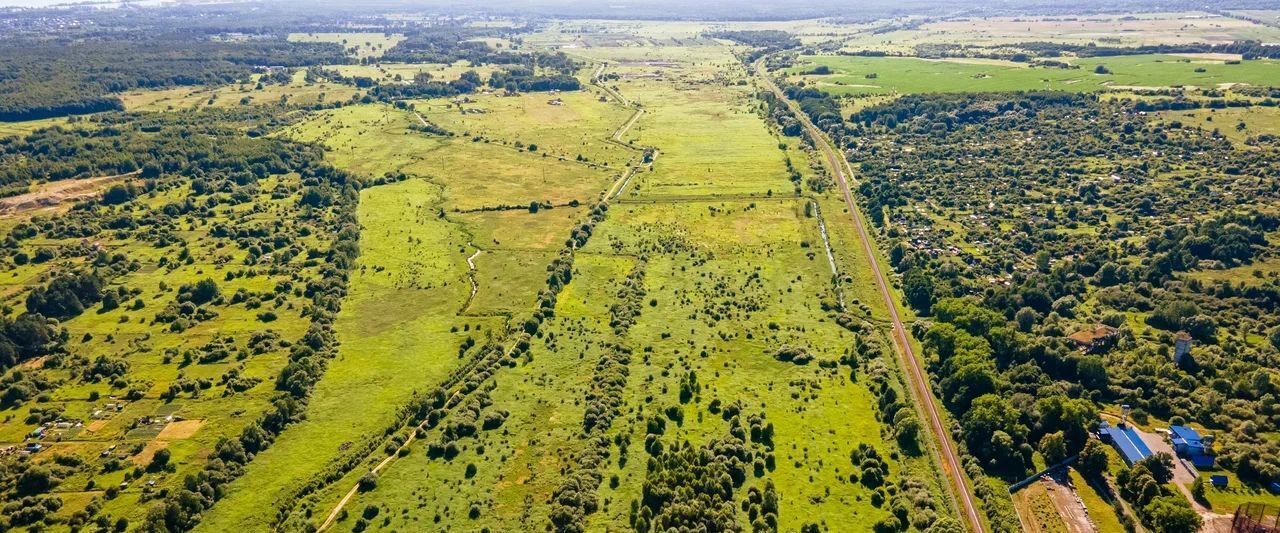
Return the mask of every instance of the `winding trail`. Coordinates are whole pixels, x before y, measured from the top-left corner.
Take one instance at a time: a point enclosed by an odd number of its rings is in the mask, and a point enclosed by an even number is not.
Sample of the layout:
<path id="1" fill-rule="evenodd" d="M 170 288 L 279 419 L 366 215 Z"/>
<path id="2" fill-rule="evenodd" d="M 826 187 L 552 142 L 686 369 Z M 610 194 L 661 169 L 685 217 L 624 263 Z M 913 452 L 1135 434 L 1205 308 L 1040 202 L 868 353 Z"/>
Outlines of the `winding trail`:
<path id="1" fill-rule="evenodd" d="M 852 179 L 852 170 L 842 156 L 838 156 L 826 137 L 811 121 L 795 102 L 791 101 L 769 76 L 762 59 L 755 61 L 754 68 L 760 80 L 780 101 L 784 102 L 801 122 L 815 145 L 823 152 L 826 162 L 836 177 L 879 290 L 889 312 L 894 343 L 908 376 L 917 406 L 927 415 L 929 426 L 941 457 L 943 470 L 951 482 L 951 489 L 970 531 L 984 532 L 984 526 L 968 484 L 963 467 L 937 406 L 938 402 L 931 389 L 930 380 L 913 348 L 899 314 L 897 305 L 877 259 L 872 239 L 866 230 L 862 214 L 853 198 L 848 181 Z"/>
<path id="2" fill-rule="evenodd" d="M 466 302 L 462 308 L 459 314 L 465 313 L 471 306 L 478 292 L 479 287 L 477 277 L 477 268 L 474 261 L 483 251 L 477 247 L 472 243 L 467 244 L 477 250 L 466 259 L 469 269 L 468 276 L 471 287 L 470 294 Z"/>
<path id="3" fill-rule="evenodd" d="M 816 201 L 810 200 L 810 204 L 814 210 L 814 215 L 817 220 L 820 233 L 834 281 L 835 288 L 841 312 L 847 311 L 846 302 L 842 284 L 839 276 L 839 272 L 832 246 L 830 242 L 824 218 L 820 208 Z"/>

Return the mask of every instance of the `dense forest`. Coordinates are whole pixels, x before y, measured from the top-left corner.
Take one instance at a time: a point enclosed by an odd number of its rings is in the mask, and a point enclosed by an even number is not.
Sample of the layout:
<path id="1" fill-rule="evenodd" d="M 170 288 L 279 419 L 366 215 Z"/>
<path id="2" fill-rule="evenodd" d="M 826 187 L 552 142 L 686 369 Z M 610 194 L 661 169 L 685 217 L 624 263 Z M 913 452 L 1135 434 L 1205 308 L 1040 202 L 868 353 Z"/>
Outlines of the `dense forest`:
<path id="1" fill-rule="evenodd" d="M 230 83 L 247 78 L 256 67 L 275 66 L 294 67 L 348 62 L 340 45 L 325 43 L 292 43 L 272 38 L 232 42 L 191 39 L 189 35 L 149 34 L 143 37 L 124 39 L 117 37 L 77 40 L 0 40 L 0 120 L 25 120 L 124 109 L 112 93 L 141 88 Z"/>

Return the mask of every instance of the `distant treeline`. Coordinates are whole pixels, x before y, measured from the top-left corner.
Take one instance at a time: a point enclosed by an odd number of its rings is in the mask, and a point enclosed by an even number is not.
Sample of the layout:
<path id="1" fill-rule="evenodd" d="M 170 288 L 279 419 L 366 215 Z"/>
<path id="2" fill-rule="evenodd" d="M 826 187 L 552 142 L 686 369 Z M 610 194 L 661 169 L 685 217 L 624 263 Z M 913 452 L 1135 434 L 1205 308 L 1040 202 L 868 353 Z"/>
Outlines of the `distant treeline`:
<path id="1" fill-rule="evenodd" d="M 996 48 L 979 47 L 952 43 L 928 43 L 915 46 L 914 54 L 890 54 L 880 50 L 840 51 L 841 55 L 880 57 L 891 55 L 913 55 L 926 58 L 959 57 L 972 57 L 1010 60 L 1020 62 L 1031 62 L 1035 57 L 1054 58 L 1069 54 L 1081 57 L 1108 57 L 1147 54 L 1181 54 L 1204 53 L 1240 54 L 1243 60 L 1280 58 L 1280 46 L 1268 46 L 1258 41 L 1236 41 L 1231 43 L 1221 44 L 1196 43 L 1173 45 L 1164 44 L 1129 47 L 1111 46 L 1099 46 L 1092 43 L 1086 45 L 1051 42 L 1030 42 Z"/>
<path id="2" fill-rule="evenodd" d="M 132 89 L 234 82 L 251 74 L 255 66 L 302 66 L 348 62 L 340 45 L 329 43 L 292 43 L 275 40 L 256 40 L 241 42 L 219 42 L 174 35 L 162 35 L 125 39 L 93 39 L 78 41 L 7 40 L 0 43 L 0 120 L 27 120 L 122 109 L 120 101 L 110 94 Z"/>
<path id="3" fill-rule="evenodd" d="M 797 47 L 801 45 L 800 41 L 787 32 L 779 30 L 747 30 L 735 31 L 726 30 L 706 33 L 707 37 L 730 40 L 756 48 L 746 56 L 748 63 L 760 57 L 778 51 Z"/>
<path id="4" fill-rule="evenodd" d="M 405 39 L 384 53 L 382 60 L 392 62 L 425 63 L 440 63 L 449 64 L 462 60 L 468 61 L 472 64 L 513 64 L 525 62 L 529 56 L 492 49 L 482 38 L 509 37 L 510 29 L 505 29 L 505 34 L 492 28 L 440 27 L 438 28 L 426 28 L 407 35 Z"/>
<path id="5" fill-rule="evenodd" d="M 1280 46 L 1267 46 L 1259 41 L 1237 41 L 1225 44 L 1214 44 L 1198 43 L 1179 45 L 1147 45 L 1132 47 L 1119 47 L 1042 42 L 1024 43 L 1017 46 L 1042 56 L 1055 57 L 1069 52 L 1081 57 L 1103 57 L 1142 54 L 1224 53 L 1229 54 L 1239 54 L 1246 60 L 1263 58 L 1270 59 L 1280 58 Z"/>

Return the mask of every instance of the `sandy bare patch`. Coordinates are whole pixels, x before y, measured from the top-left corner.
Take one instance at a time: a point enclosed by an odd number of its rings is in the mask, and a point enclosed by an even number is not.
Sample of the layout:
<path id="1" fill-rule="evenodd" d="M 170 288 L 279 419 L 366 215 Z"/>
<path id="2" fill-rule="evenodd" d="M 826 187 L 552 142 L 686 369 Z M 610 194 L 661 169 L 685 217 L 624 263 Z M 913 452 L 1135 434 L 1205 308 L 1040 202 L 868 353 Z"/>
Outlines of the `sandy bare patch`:
<path id="1" fill-rule="evenodd" d="M 142 450 L 136 455 L 131 458 L 131 461 L 137 465 L 144 466 L 149 465 L 154 456 L 158 451 L 167 447 L 168 443 L 164 441 L 156 440 L 152 440 L 146 444 Z"/>
<path id="2" fill-rule="evenodd" d="M 157 436 L 156 440 L 164 441 L 186 439 L 194 435 L 205 423 L 205 419 L 194 419 L 171 422 L 166 425 Z"/>
<path id="3" fill-rule="evenodd" d="M 77 201 L 95 196 L 108 186 L 121 181 L 125 178 L 140 173 L 136 171 L 131 173 L 111 176 L 102 176 L 89 178 L 60 180 L 42 185 L 38 190 L 24 194 L 0 199 L 0 214 L 17 214 L 56 206 L 63 203 Z"/>
<path id="4" fill-rule="evenodd" d="M 1069 533 L 1090 533 L 1096 531 L 1096 527 L 1088 515 L 1087 510 L 1078 496 L 1069 479 L 1065 477 L 1065 470 L 1058 470 L 1054 475 L 1046 476 L 1042 481 L 1049 497 L 1067 527 Z"/>
<path id="5" fill-rule="evenodd" d="M 1155 91 L 1175 89 L 1180 87 L 1172 86 L 1149 86 L 1127 85 L 1108 85 L 1109 88 L 1118 90 L 1133 91 Z"/>
<path id="6" fill-rule="evenodd" d="M 25 361 L 19 365 L 19 368 L 26 370 L 33 370 L 42 368 L 48 356 L 41 356 L 36 358 Z"/>
<path id="7" fill-rule="evenodd" d="M 85 426 L 85 430 L 89 432 L 96 432 L 102 429 L 107 425 L 109 420 L 95 420 L 91 422 Z"/>
<path id="8" fill-rule="evenodd" d="M 1238 61 L 1242 60 L 1242 54 L 1220 53 L 1184 53 L 1182 54 L 1173 54 L 1177 56 L 1195 59 L 1218 61 Z"/>

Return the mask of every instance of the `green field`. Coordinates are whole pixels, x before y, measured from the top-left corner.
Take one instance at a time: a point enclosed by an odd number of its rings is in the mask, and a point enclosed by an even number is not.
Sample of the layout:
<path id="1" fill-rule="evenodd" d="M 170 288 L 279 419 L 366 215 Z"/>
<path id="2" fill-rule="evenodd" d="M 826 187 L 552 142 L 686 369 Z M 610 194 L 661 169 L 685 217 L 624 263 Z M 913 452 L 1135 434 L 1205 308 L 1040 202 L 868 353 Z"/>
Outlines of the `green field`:
<path id="1" fill-rule="evenodd" d="M 801 64 L 787 70 L 793 79 L 800 80 L 833 94 L 844 95 L 911 93 L 1049 90 L 1080 91 L 1187 86 L 1212 89 L 1233 84 L 1268 85 L 1280 76 L 1280 62 L 1265 60 L 1247 61 L 1232 65 L 1220 60 L 1195 59 L 1168 55 L 1134 55 L 1099 58 L 1077 58 L 1069 61 L 1078 68 L 1031 67 L 1021 64 L 966 59 L 936 60 L 901 57 L 801 56 Z M 834 72 L 829 75 L 804 75 L 818 65 L 828 66 Z M 1105 66 L 1109 74 L 1094 73 L 1099 65 Z"/>
<path id="2" fill-rule="evenodd" d="M 581 6 L 584 16 L 552 16 L 546 7 L 483 5 L 445 11 L 199 2 L 120 9 L 14 10 L 1 13 L 0 132 L 0 531 L 31 532 L 686 532 L 1178 532 L 1226 517 L 1243 503 L 1280 504 L 1264 487 L 1276 477 L 1280 262 L 1277 187 L 1280 71 L 1278 10 L 1164 12 L 1058 5 L 1050 16 L 1017 2 L 949 14 L 934 6 L 730 1 L 645 10 L 643 5 Z M 1211 434 L 1219 469 L 1231 482 L 1188 509 L 1157 464 L 1128 467 L 1111 445 L 1096 449 L 1098 421 L 1124 418 L 1145 432 L 1184 423 Z M 1026 477 L 1073 456 L 1058 482 Z"/>
<path id="3" fill-rule="evenodd" d="M 289 40 L 295 42 L 306 42 L 337 43 L 343 45 L 349 55 L 361 58 L 374 58 L 382 56 L 387 50 L 394 47 L 405 38 L 401 35 L 376 32 L 326 33 L 308 32 L 310 33 L 293 33 L 288 36 Z"/>
<path id="4" fill-rule="evenodd" d="M 264 84 L 260 86 L 253 82 L 218 86 L 183 87 L 131 91 L 120 95 L 127 110 L 134 111 L 168 111 L 204 108 L 215 108 L 219 109 L 250 105 L 274 105 L 284 103 L 305 105 L 348 101 L 359 91 L 348 85 L 321 82 L 311 83 L 305 82 L 305 72 L 294 72 L 292 81 L 287 84 Z"/>
<path id="5" fill-rule="evenodd" d="M 773 483 L 780 496 L 782 530 L 820 522 L 842 531 L 888 516 L 887 506 L 872 503 L 874 490 L 851 479 L 850 453 L 864 443 L 884 456 L 892 483 L 911 478 L 940 515 L 950 513 L 931 497 L 938 489 L 926 457 L 899 455 L 875 414 L 876 399 L 861 380 L 895 365 L 886 357 L 853 369 L 837 363 L 848 353 L 855 334 L 835 324 L 832 307 L 837 300 L 816 220 L 805 206 L 810 200 L 792 197 L 783 161 L 788 156 L 804 167 L 807 156 L 792 143 L 787 153 L 751 108 L 744 88 L 705 83 L 717 76 L 746 76 L 739 66 L 695 63 L 692 57 L 711 57 L 710 51 L 655 48 L 644 52 L 673 59 L 672 78 L 623 77 L 615 88 L 646 110 L 623 138 L 631 148 L 604 141 L 632 115 L 614 99 L 589 93 L 559 95 L 565 105 L 547 105 L 545 95 L 506 97 L 486 94 L 460 106 L 486 112 L 462 113 L 456 103 L 429 100 L 414 102 L 424 118 L 459 135 L 451 140 L 399 134 L 413 115 L 377 107 L 345 108 L 293 129 L 293 134 L 326 143 L 335 161 L 369 172 L 384 168 L 425 176 L 444 187 L 440 203 L 469 241 L 452 246 L 456 258 L 474 257 L 478 292 L 463 314 L 521 316 L 532 306 L 545 269 L 582 210 L 569 208 L 468 212 L 450 210 L 496 203 L 499 189 L 513 199 L 537 189 L 555 204 L 576 187 L 604 189 L 606 182 L 579 181 L 548 188 L 534 165 L 591 169 L 575 159 L 580 152 L 606 177 L 635 159 L 641 147 L 655 146 L 660 153 L 652 171 L 642 172 L 575 257 L 573 281 L 563 288 L 551 317 L 518 364 L 497 370 L 483 388 L 482 413 L 506 413 L 502 426 L 461 440 L 459 455 L 446 459 L 427 455 L 428 444 L 441 438 L 440 428 L 431 429 L 379 473 L 378 488 L 347 501 L 336 526 L 404 531 L 442 524 L 465 529 L 542 529 L 551 519 L 547 504 L 590 446 L 582 437 L 586 400 L 594 396 L 593 371 L 618 342 L 634 351 L 620 400 L 624 413 L 604 435 L 609 442 L 624 442 L 629 461 L 606 464 L 598 494 L 602 507 L 586 519 L 588 530 L 627 528 L 630 503 L 646 483 L 645 419 L 680 411 L 682 422 L 669 422 L 664 442 L 702 446 L 724 436 L 730 427 L 716 413 L 720 406 L 741 401 L 744 413 L 759 414 L 776 427 L 773 466 L 752 476 L 738 491 Z M 291 524 L 321 523 L 363 472 L 359 467 L 292 506 Z M 619 331 L 608 324 L 638 268 L 645 291 L 635 324 Z M 777 360 L 772 355 L 784 345 L 804 346 L 817 360 L 804 366 Z M 256 493 L 228 498 L 234 516 L 267 499 Z M 510 188 L 492 189 L 463 161 L 487 161 L 487 180 L 510 181 Z M 697 376 L 701 392 L 683 401 L 676 392 L 690 373 Z M 398 185 L 373 189 L 361 209 L 422 211 L 376 204 L 379 193 Z M 390 221 L 368 218 L 366 235 L 379 235 Z M 694 175 L 709 155 L 722 172 Z M 327 430 L 329 423 L 313 418 L 298 433 Z M 649 66 L 624 63 L 609 66 L 624 73 L 641 72 Z M 367 468 L 383 457 L 379 450 L 360 463 Z M 719 144 L 728 126 L 735 142 Z M 251 522 L 205 521 L 218 527 Z M 725 172 L 740 176 L 726 187 Z M 880 345 L 873 331 L 863 341 Z"/>

